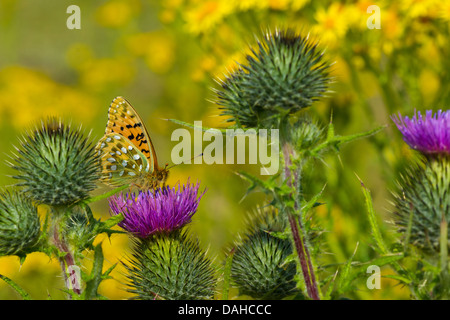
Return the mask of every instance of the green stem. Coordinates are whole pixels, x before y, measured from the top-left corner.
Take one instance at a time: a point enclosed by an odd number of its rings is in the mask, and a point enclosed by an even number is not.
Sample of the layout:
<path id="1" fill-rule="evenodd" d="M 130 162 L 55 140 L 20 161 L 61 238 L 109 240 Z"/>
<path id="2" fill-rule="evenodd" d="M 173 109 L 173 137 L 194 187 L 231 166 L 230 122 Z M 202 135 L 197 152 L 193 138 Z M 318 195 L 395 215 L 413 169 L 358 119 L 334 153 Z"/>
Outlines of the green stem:
<path id="1" fill-rule="evenodd" d="M 448 295 L 449 276 L 448 267 L 448 224 L 446 220 L 445 214 L 443 211 L 440 227 L 440 263 L 442 282 L 442 287 L 444 288 L 443 297 L 441 298 L 447 299 Z"/>
<path id="2" fill-rule="evenodd" d="M 61 267 L 67 289 L 72 290 L 76 294 L 81 295 L 81 283 L 75 271 L 80 269 L 75 262 L 74 256 L 69 247 L 69 246 L 60 230 L 63 228 L 66 220 L 66 213 L 61 210 L 68 210 L 65 208 L 61 208 L 53 207 L 54 211 L 53 231 L 52 238 L 53 243 L 58 250 L 58 258 L 60 262 Z"/>
<path id="3" fill-rule="evenodd" d="M 301 212 L 293 213 L 288 206 L 287 213 L 289 222 L 293 238 L 295 249 L 297 253 L 306 287 L 307 293 L 310 298 L 314 300 L 320 300 L 320 295 L 316 280 L 313 266 L 310 254 L 307 246 L 305 242 L 304 232 L 301 220 Z M 290 167 L 291 167 L 292 163 L 290 158 L 292 153 L 291 146 L 286 142 L 283 146 L 283 152 L 285 165 L 284 172 L 285 178 L 287 181 L 288 186 L 292 187 L 292 179 L 295 178 L 297 195 L 295 198 L 294 211 L 300 211 L 301 206 L 299 192 L 300 194 L 300 169 L 292 174 Z"/>
<path id="4" fill-rule="evenodd" d="M 93 197 L 91 197 L 82 202 L 85 204 L 86 204 L 98 201 L 103 199 L 108 198 L 113 195 L 125 189 L 130 187 L 129 183 L 128 185 L 124 185 L 109 191 L 103 194 Z"/>
<path id="5" fill-rule="evenodd" d="M 300 224 L 293 214 L 288 214 L 289 222 L 293 236 L 296 251 L 298 255 L 303 276 L 306 285 L 307 293 L 310 298 L 314 300 L 320 300 L 320 296 L 317 285 L 313 268 L 310 257 L 309 252 L 303 238 Z"/>

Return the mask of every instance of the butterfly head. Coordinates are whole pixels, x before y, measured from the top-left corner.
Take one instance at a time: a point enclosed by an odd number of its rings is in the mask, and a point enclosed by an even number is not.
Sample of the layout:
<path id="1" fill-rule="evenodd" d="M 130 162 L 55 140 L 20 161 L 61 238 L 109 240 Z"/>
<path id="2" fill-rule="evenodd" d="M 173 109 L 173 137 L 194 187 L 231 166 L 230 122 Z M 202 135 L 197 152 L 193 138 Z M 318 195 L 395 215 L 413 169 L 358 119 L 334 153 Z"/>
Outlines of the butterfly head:
<path id="1" fill-rule="evenodd" d="M 167 169 L 168 165 L 167 163 L 164 168 L 159 170 L 156 174 L 156 177 L 158 181 L 164 185 L 166 180 L 167 180 L 169 172 L 168 167 Z"/>

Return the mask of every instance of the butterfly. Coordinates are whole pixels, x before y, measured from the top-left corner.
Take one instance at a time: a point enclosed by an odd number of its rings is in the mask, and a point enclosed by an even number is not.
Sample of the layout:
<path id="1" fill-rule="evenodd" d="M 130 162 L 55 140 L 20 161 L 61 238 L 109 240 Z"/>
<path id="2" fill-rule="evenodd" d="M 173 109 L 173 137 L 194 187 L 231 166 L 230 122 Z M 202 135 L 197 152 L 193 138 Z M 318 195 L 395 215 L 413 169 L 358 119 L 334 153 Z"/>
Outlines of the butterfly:
<path id="1" fill-rule="evenodd" d="M 163 168 L 159 168 L 154 147 L 146 129 L 140 117 L 130 103 L 122 97 L 118 96 L 113 100 L 108 110 L 108 120 L 104 136 L 99 141 L 96 147 L 99 157 L 101 169 L 100 180 L 106 184 L 116 187 L 127 184 L 134 185 L 142 189 L 156 189 L 161 183 L 164 184 L 168 175 L 167 165 Z"/>

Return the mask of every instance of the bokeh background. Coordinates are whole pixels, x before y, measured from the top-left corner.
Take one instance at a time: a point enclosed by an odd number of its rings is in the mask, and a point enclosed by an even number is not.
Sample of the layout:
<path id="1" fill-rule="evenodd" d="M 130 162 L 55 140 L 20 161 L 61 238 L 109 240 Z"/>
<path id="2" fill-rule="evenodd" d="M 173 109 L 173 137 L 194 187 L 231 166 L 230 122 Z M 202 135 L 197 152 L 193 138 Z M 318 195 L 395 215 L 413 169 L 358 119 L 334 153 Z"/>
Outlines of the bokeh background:
<path id="1" fill-rule="evenodd" d="M 247 49 L 264 30 L 289 27 L 319 40 L 327 58 L 334 62 L 333 74 L 336 78 L 329 94 L 310 109 L 310 114 L 325 126 L 332 118 L 337 133 L 343 135 L 366 131 L 384 124 L 389 126 L 373 137 L 351 143 L 313 166 L 306 174 L 305 196 L 312 196 L 326 186 L 321 200 L 324 204 L 310 214 L 325 231 L 322 255 L 317 259 L 320 265 L 345 263 L 359 243 L 354 260 L 367 261 L 375 256 L 358 175 L 372 192 L 385 235 L 393 243 L 395 234 L 389 225 L 390 192 L 399 171 L 413 156 L 388 118 L 394 113 L 413 114 L 414 110 L 445 109 L 449 106 L 450 49 L 449 42 L 450 2 L 433 0 L 367 1 L 250 0 L 172 0 L 50 1 L 0 0 L 0 147 L 2 154 L 0 164 L 0 185 L 11 186 L 13 171 L 5 162 L 21 134 L 47 116 L 59 116 L 75 125 L 82 125 L 95 142 L 103 135 L 109 103 L 116 95 L 122 95 L 132 103 L 144 120 L 155 145 L 160 163 L 170 163 L 171 148 L 177 143 L 170 140 L 171 134 L 178 126 L 163 119 L 172 118 L 191 123 L 200 120 L 208 127 L 224 127 L 225 123 L 216 105 L 209 101 L 215 98 L 211 88 L 218 87 L 214 80 L 244 60 Z M 248 186 L 235 172 L 243 169 L 258 175 L 259 167 L 254 165 L 180 165 L 171 169 L 169 184 L 188 179 L 197 180 L 208 189 L 190 227 L 218 265 L 237 236 L 245 230 L 246 216 L 266 200 L 260 193 L 245 195 Z M 20 265 L 18 257 L 0 257 L 0 273 L 12 278 L 36 299 L 64 298 L 59 264 L 41 253 L 33 253 Z M 385 278 L 380 290 L 368 290 L 362 278 L 350 298 L 359 299 L 405 299 L 409 297 L 408 290 Z M 100 236 L 95 243 L 102 241 L 106 258 L 105 269 L 128 256 L 130 244 L 127 237 L 115 235 L 110 239 Z M 124 289 L 124 270 L 120 263 L 112 274 L 114 278 L 103 282 L 99 292 L 112 300 L 131 297 Z M 66 26 L 67 6 L 77 4 L 81 10 L 81 30 L 69 30 Z M 371 4 L 380 7 L 381 29 L 368 29 L 366 23 L 371 14 L 366 11 Z M 17 293 L 0 281 L 0 299 L 18 299 Z M 94 205 L 95 215 L 106 218 L 110 215 L 105 202 Z M 86 268 L 91 262 L 91 255 L 86 255 Z M 382 275 L 391 273 L 390 268 L 383 268 Z M 97 194 L 109 189 L 100 185 Z"/>

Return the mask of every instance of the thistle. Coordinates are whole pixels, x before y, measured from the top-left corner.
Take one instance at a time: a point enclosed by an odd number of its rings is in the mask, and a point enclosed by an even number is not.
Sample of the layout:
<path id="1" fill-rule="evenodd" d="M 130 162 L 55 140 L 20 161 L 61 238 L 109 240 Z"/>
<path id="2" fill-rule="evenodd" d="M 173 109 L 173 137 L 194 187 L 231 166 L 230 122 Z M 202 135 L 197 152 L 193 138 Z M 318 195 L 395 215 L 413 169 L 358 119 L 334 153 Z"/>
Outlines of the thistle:
<path id="1" fill-rule="evenodd" d="M 201 198 L 206 190 L 199 195 L 199 182 L 195 185 L 188 183 L 182 186 L 179 184 L 175 187 L 171 188 L 167 186 L 153 191 L 148 191 L 140 192 L 136 195 L 133 193 L 125 195 L 112 196 L 109 200 L 111 211 L 114 215 L 123 213 L 124 220 L 118 224 L 120 226 L 135 236 L 145 239 L 155 233 L 168 233 L 181 228 L 185 225 L 190 222 L 193 215 L 197 210 Z"/>
<path id="2" fill-rule="evenodd" d="M 263 219 L 258 219 L 250 224 L 252 226 L 237 246 L 233 258 L 231 270 L 232 279 L 238 288 L 241 295 L 248 295 L 254 298 L 261 299 L 270 299 L 272 300 L 285 298 L 293 295 L 298 292 L 294 277 L 296 274 L 296 265 L 294 261 L 287 262 L 287 259 L 293 252 L 290 240 L 277 237 L 271 234 L 275 232 L 281 233 L 286 228 L 287 224 L 281 217 L 277 216 L 273 213 L 264 213 Z"/>
<path id="3" fill-rule="evenodd" d="M 440 110 L 434 114 L 431 110 L 427 110 L 424 117 L 419 110 L 412 119 L 407 116 L 402 117 L 400 113 L 396 116 L 392 116 L 392 119 L 402 134 L 405 142 L 413 149 L 417 150 L 426 155 L 439 154 L 450 154 L 450 110 L 444 111 Z"/>
<path id="4" fill-rule="evenodd" d="M 295 150 L 301 151 L 309 150 L 318 145 L 324 137 L 324 128 L 315 121 L 306 117 L 302 117 L 298 119 L 290 129 L 290 136 L 288 140 L 293 145 Z"/>
<path id="5" fill-rule="evenodd" d="M 200 201 L 205 191 L 199 195 L 199 183 L 190 185 L 189 181 L 185 184 L 170 188 L 168 186 L 154 190 L 124 195 L 114 196 L 109 199 L 110 208 L 113 215 L 122 214 L 124 219 L 118 224 L 133 236 L 134 245 L 133 258 L 124 264 L 129 273 L 129 291 L 135 293 L 137 299 L 167 299 L 171 300 L 188 299 L 213 299 L 216 280 L 215 271 L 210 261 L 195 241 L 187 237 L 181 229 L 190 222 L 193 215 L 197 210 Z"/>
<path id="6" fill-rule="evenodd" d="M 19 173 L 13 177 L 20 181 L 17 186 L 22 187 L 24 192 L 37 202 L 53 206 L 69 205 L 87 198 L 90 191 L 94 189 L 98 171 L 98 162 L 95 155 L 94 146 L 82 133 L 80 129 L 74 130 L 69 126 L 65 126 L 62 122 L 55 119 L 48 119 L 32 132 L 23 138 L 20 148 L 16 148 L 18 154 L 11 165 Z"/>
<path id="7" fill-rule="evenodd" d="M 17 191 L 2 191 L 0 194 L 0 256 L 5 255 L 16 255 L 23 257 L 28 253 L 33 251 L 33 248 L 37 245 L 40 233 L 40 222 L 37 209 L 29 199 L 23 196 L 23 194 Z"/>
<path id="8" fill-rule="evenodd" d="M 400 231 L 404 236 L 404 240 L 428 253 L 442 253 L 442 249 L 447 252 L 450 245 L 448 222 L 450 218 L 450 111 L 439 111 L 435 115 L 429 109 L 424 117 L 419 111 L 413 118 L 398 116 L 392 118 L 401 132 L 406 143 L 412 148 L 419 151 L 423 157 L 421 163 L 409 169 L 402 175 L 398 184 L 398 191 L 394 193 L 396 222 Z"/>
<path id="9" fill-rule="evenodd" d="M 62 238 L 66 240 L 69 246 L 74 249 L 75 254 L 81 253 L 85 249 L 92 246 L 93 241 L 97 234 L 98 230 L 95 230 L 95 224 L 99 224 L 100 222 L 89 221 L 87 214 L 78 207 L 76 205 L 72 210 L 69 216 L 65 219 L 63 223 L 64 225 L 62 231 Z"/>
<path id="10" fill-rule="evenodd" d="M 237 127 L 256 127 L 269 128 L 276 126 L 280 118 L 290 115 L 310 106 L 316 100 L 324 95 L 331 80 L 329 73 L 330 64 L 323 59 L 323 53 L 318 51 L 317 43 L 312 42 L 309 38 L 298 35 L 293 30 L 278 31 L 266 33 L 263 40 L 258 42 L 257 48 L 250 48 L 252 54 L 246 57 L 247 63 L 240 66 L 223 80 L 219 80 L 222 90 L 215 90 L 217 97 L 216 103 L 221 106 L 222 114 L 229 117 L 227 121 L 236 123 Z"/>
<path id="11" fill-rule="evenodd" d="M 215 270 L 211 262 L 200 248 L 197 242 L 187 237 L 184 233 L 174 232 L 168 235 L 156 234 L 147 240 L 135 238 L 134 259 L 128 261 L 125 266 L 129 273 L 128 278 L 130 287 L 129 291 L 136 294 L 138 299 L 152 300 L 156 299 L 179 300 L 199 300 L 210 299 L 214 297 L 216 281 Z"/>

